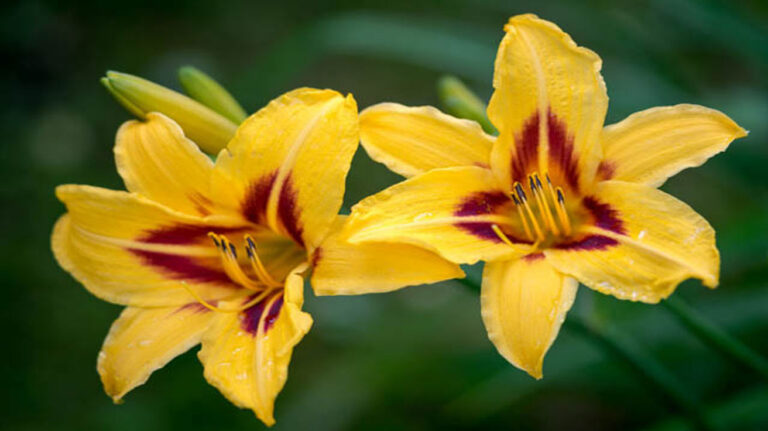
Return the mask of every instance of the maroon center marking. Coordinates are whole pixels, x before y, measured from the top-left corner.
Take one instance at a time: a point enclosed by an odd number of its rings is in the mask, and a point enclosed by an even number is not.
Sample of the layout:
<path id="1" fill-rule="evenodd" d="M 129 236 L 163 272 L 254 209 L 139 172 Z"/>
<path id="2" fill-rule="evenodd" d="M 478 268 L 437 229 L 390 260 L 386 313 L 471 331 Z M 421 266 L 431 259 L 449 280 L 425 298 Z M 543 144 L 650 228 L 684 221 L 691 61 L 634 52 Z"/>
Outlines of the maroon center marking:
<path id="1" fill-rule="evenodd" d="M 577 191 L 579 178 L 578 155 L 574 154 L 573 136 L 568 136 L 566 124 L 558 119 L 558 118 L 550 109 L 548 115 L 549 161 L 557 166 L 565 179 L 566 183 L 570 186 L 572 190 Z"/>
<path id="2" fill-rule="evenodd" d="M 175 225 L 162 227 L 145 231 L 145 234 L 136 239 L 143 243 L 182 245 L 194 244 L 205 238 L 209 232 L 215 232 L 220 234 L 244 231 L 245 227 L 219 227 L 208 225 L 197 225 L 180 223 Z"/>
<path id="3" fill-rule="evenodd" d="M 312 268 L 316 268 L 322 258 L 323 250 L 321 247 L 317 247 L 314 251 L 312 256 L 311 261 Z"/>
<path id="4" fill-rule="evenodd" d="M 239 287 L 226 274 L 223 270 L 201 264 L 200 259 L 182 255 L 171 254 L 128 247 L 127 250 L 141 259 L 143 263 L 156 269 L 162 274 L 172 279 L 203 283 L 214 283 L 230 287 Z M 198 244 L 202 241 L 207 241 L 208 232 L 225 233 L 244 231 L 245 227 L 220 227 L 208 225 L 196 225 L 179 223 L 175 225 L 146 230 L 143 235 L 136 239 L 140 242 L 150 244 L 186 245 Z"/>
<path id="5" fill-rule="evenodd" d="M 255 336 L 258 332 L 259 323 L 263 315 L 264 321 L 264 330 L 265 334 L 272 327 L 279 316 L 283 303 L 283 297 L 281 296 L 274 301 L 264 316 L 266 304 L 277 295 L 281 295 L 281 293 L 277 293 L 263 299 L 258 303 L 243 311 L 243 317 L 241 321 L 241 326 L 243 330 Z M 254 297 L 250 297 L 246 300 L 250 300 Z"/>
<path id="6" fill-rule="evenodd" d="M 524 260 L 528 262 L 534 262 L 545 258 L 545 256 L 543 252 L 534 252 L 536 253 L 531 253 L 523 257 Z"/>
<path id="7" fill-rule="evenodd" d="M 564 250 L 578 250 L 593 251 L 604 250 L 619 244 L 618 241 L 612 238 L 600 235 L 589 235 L 581 239 L 574 241 L 555 245 L 554 248 Z"/>
<path id="8" fill-rule="evenodd" d="M 612 161 L 604 160 L 599 163 L 598 169 L 598 177 L 602 180 L 609 180 L 614 177 L 616 170 L 616 166 Z"/>
<path id="9" fill-rule="evenodd" d="M 303 228 L 300 224 L 299 218 L 300 212 L 297 203 L 297 192 L 293 184 L 292 176 L 288 175 L 283 183 L 278 200 L 277 215 L 281 223 L 290 237 L 301 246 L 305 246 L 304 241 L 302 236 L 303 232 Z"/>
<path id="10" fill-rule="evenodd" d="M 141 258 L 144 263 L 157 269 L 167 277 L 176 280 L 181 280 L 199 283 L 215 283 L 226 287 L 239 288 L 239 285 L 232 282 L 226 273 L 222 270 L 212 268 L 202 265 L 196 260 L 187 256 L 168 254 L 131 248 L 127 248 L 128 251 Z"/>
<path id="11" fill-rule="evenodd" d="M 527 173 L 533 169 L 538 158 L 539 136 L 539 116 L 537 111 L 525 122 L 521 133 L 515 135 L 515 153 L 510 163 L 512 183 L 517 182 L 525 183 Z"/>
<path id="12" fill-rule="evenodd" d="M 290 238 L 303 247 L 304 243 L 302 235 L 303 231 L 299 220 L 300 210 L 297 204 L 297 192 L 293 184 L 292 176 L 287 175 L 279 192 L 277 207 L 277 217 Z M 251 183 L 247 190 L 245 198 L 241 206 L 242 213 L 247 220 L 257 224 L 266 225 L 266 214 L 268 203 L 277 175 L 277 170 Z"/>
<path id="13" fill-rule="evenodd" d="M 593 197 L 588 196 L 583 198 L 582 203 L 584 207 L 588 210 L 594 219 L 594 225 L 601 228 L 611 231 L 615 233 L 625 235 L 626 231 L 622 220 L 621 220 L 619 212 L 608 204 L 599 202 L 598 200 Z"/>
<path id="14" fill-rule="evenodd" d="M 500 191 L 495 191 L 491 192 L 478 192 L 466 197 L 453 214 L 457 217 L 467 217 L 497 214 L 504 205 L 511 202 L 508 196 Z M 454 224 L 459 228 L 479 238 L 499 243 L 504 241 L 494 231 L 492 227 L 494 223 L 483 221 L 467 221 Z M 512 243 L 531 243 L 517 237 L 513 234 L 503 229 L 502 230 Z"/>
<path id="15" fill-rule="evenodd" d="M 268 200 L 277 175 L 277 170 L 254 181 L 247 187 L 245 199 L 241 205 L 241 210 L 245 218 L 250 221 L 257 224 L 264 224 L 266 217 L 266 213 Z"/>

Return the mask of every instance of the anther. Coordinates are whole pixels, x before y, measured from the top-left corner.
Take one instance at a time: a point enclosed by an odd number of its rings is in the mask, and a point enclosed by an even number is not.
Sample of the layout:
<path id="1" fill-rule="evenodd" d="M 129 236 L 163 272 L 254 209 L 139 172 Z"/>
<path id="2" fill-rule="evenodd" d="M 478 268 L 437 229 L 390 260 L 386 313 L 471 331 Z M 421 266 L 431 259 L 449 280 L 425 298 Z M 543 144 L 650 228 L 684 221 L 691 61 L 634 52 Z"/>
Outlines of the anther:
<path id="1" fill-rule="evenodd" d="M 236 247 L 223 236 L 219 236 L 212 232 L 208 235 L 214 242 L 214 244 L 219 244 L 221 252 L 221 260 L 224 271 L 231 279 L 247 289 L 257 291 L 265 289 L 263 285 L 257 281 L 253 280 L 244 273 L 237 259 Z"/>
<path id="2" fill-rule="evenodd" d="M 526 212 L 529 217 L 534 230 L 539 241 L 543 241 L 545 237 L 533 212 L 529 204 L 528 203 L 527 198 L 523 189 L 519 182 L 514 185 L 514 187 L 517 192 L 519 198 L 525 208 Z"/>
<path id="3" fill-rule="evenodd" d="M 533 185 L 535 180 L 534 192 L 536 196 L 540 211 L 546 224 L 551 232 L 556 236 L 560 236 L 560 231 L 556 224 L 551 212 L 549 205 L 540 180 L 537 173 L 534 173 L 531 177 L 531 184 Z"/>
<path id="4" fill-rule="evenodd" d="M 250 235 L 245 235 L 245 240 L 247 244 L 246 249 L 250 263 L 254 272 L 260 280 L 269 286 L 279 286 L 282 285 L 272 277 L 266 269 L 258 254 L 255 241 L 254 242 Z"/>
<path id="5" fill-rule="evenodd" d="M 563 227 L 565 235 L 568 236 L 571 234 L 571 226 L 568 214 L 565 205 L 565 201 L 564 194 L 562 188 L 558 187 L 556 191 L 557 197 L 557 205 L 556 209 L 561 223 Z"/>
<path id="6" fill-rule="evenodd" d="M 529 241 L 533 241 L 534 239 L 531 232 L 530 227 L 523 211 L 521 202 L 520 201 L 515 194 L 511 194 L 512 198 L 518 212 L 519 216 L 522 221 L 524 230 L 527 238 Z"/>

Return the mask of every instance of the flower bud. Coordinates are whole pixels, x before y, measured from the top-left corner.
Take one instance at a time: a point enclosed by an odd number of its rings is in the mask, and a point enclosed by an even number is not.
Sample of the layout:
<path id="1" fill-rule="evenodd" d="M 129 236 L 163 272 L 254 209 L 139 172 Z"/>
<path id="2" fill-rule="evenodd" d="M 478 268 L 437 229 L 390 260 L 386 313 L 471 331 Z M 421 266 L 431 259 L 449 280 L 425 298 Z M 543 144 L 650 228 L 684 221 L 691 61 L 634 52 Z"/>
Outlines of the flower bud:
<path id="1" fill-rule="evenodd" d="M 238 125 L 213 110 L 194 100 L 184 95 L 144 79 L 131 75 L 117 72 L 109 71 L 101 82 L 115 98 L 119 103 L 136 116 L 143 119 L 148 112 L 158 112 L 167 116 L 180 125 L 186 136 L 192 140 L 206 152 L 210 154 L 216 154 L 228 144 L 229 140 L 233 137 Z"/>
<path id="2" fill-rule="evenodd" d="M 479 123 L 487 133 L 496 134 L 497 132 L 495 128 L 488 118 L 485 111 L 485 105 L 462 81 L 455 77 L 451 76 L 445 76 L 440 79 L 437 84 L 438 95 L 444 108 L 448 113 L 457 117 L 473 120 Z"/>
<path id="3" fill-rule="evenodd" d="M 188 95 L 199 102 L 229 119 L 238 124 L 245 120 L 247 114 L 241 106 L 231 94 L 221 85 L 208 75 L 198 69 L 191 66 L 185 66 L 180 68 L 178 72 L 179 80 L 183 88 Z"/>

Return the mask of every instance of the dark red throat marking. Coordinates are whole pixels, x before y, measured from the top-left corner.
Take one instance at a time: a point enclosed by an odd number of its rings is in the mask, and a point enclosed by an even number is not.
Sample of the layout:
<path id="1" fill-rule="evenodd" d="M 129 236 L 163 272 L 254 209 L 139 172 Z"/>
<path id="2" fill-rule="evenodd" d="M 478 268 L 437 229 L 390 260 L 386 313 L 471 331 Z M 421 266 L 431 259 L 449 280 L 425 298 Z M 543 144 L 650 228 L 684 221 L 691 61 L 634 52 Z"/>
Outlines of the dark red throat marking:
<path id="1" fill-rule="evenodd" d="M 303 230 L 299 220 L 300 210 L 297 203 L 297 193 L 290 173 L 285 179 L 279 192 L 277 208 L 277 216 L 288 236 L 304 248 Z M 269 199 L 277 177 L 277 170 L 256 180 L 248 187 L 245 198 L 241 206 L 241 210 L 246 219 L 257 224 L 265 225 L 267 220 L 266 213 Z"/>
<path id="2" fill-rule="evenodd" d="M 281 223 L 291 238 L 302 247 L 305 246 L 303 238 L 303 229 L 299 221 L 300 210 L 297 204 L 297 192 L 293 184 L 292 176 L 288 175 L 285 179 L 279 196 L 277 212 L 278 217 Z"/>
<path id="3" fill-rule="evenodd" d="M 457 217 L 466 217 L 498 214 L 503 206 L 511 203 L 510 199 L 507 195 L 500 191 L 492 192 L 479 192 L 468 196 L 458 207 L 453 214 Z M 499 243 L 504 241 L 492 229 L 493 223 L 488 222 L 469 221 L 465 222 L 457 222 L 455 226 L 479 238 Z M 502 229 L 511 242 L 516 243 L 530 243 L 530 242 L 517 237 L 513 234 Z"/>
<path id="4" fill-rule="evenodd" d="M 558 171 L 572 190 L 577 191 L 579 178 L 578 162 L 578 155 L 574 153 L 573 137 L 568 134 L 566 124 L 557 117 L 552 111 L 548 109 L 547 120 L 547 135 L 549 143 L 549 169 Z M 538 154 L 540 142 L 539 129 L 541 119 L 538 112 L 534 112 L 524 123 L 521 132 L 515 135 L 515 155 L 510 162 L 512 183 L 519 182 L 525 184 L 527 180 L 527 175 L 538 170 Z"/>
<path id="5" fill-rule="evenodd" d="M 588 210 L 594 219 L 595 226 L 611 231 L 615 233 L 625 235 L 626 231 L 622 220 L 621 220 L 619 212 L 608 204 L 597 201 L 595 198 L 589 196 L 582 199 L 582 205 Z"/>
<path id="6" fill-rule="evenodd" d="M 276 293 L 265 298 L 258 303 L 243 311 L 243 318 L 241 322 L 241 326 L 243 330 L 253 335 L 257 335 L 259 322 L 264 314 L 266 305 L 277 295 L 282 295 L 282 293 Z M 279 316 L 283 303 L 283 297 L 279 296 L 272 304 L 266 312 L 267 313 L 264 317 L 264 330 L 265 334 L 272 327 Z"/>
<path id="7" fill-rule="evenodd" d="M 185 256 L 128 248 L 128 251 L 141 258 L 144 263 L 157 269 L 166 276 L 171 279 L 199 283 L 214 283 L 223 287 L 240 288 L 229 277 L 223 270 L 216 269 L 202 265 L 195 259 Z"/>
<path id="8" fill-rule="evenodd" d="M 511 161 L 511 172 L 512 182 L 518 182 L 525 183 L 526 177 L 529 171 L 534 170 L 538 159 L 539 135 L 539 115 L 536 111 L 523 125 L 522 132 L 515 135 L 515 154 Z"/>
<path id="9" fill-rule="evenodd" d="M 558 117 L 549 109 L 548 116 L 548 130 L 549 150 L 550 170 L 552 162 L 559 169 L 566 182 L 574 191 L 578 191 L 579 171 L 577 160 L 579 156 L 574 154 L 573 136 L 568 135 L 566 124 L 558 119 Z"/>
<path id="10" fill-rule="evenodd" d="M 257 224 L 264 224 L 266 220 L 266 213 L 269 197 L 277 175 L 277 170 L 260 178 L 252 182 L 248 187 L 246 191 L 246 195 L 241 207 L 242 212 L 245 218 L 250 221 Z"/>

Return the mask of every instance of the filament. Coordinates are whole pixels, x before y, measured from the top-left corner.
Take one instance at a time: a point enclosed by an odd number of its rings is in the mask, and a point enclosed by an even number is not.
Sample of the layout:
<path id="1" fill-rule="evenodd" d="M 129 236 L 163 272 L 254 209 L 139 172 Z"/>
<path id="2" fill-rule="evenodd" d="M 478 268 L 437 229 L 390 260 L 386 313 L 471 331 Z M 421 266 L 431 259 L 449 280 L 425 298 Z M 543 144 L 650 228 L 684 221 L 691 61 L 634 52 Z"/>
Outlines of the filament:
<path id="1" fill-rule="evenodd" d="M 201 305 L 212 311 L 229 313 L 242 311 L 254 306 L 275 290 L 275 288 L 266 289 L 262 292 L 246 303 L 238 307 L 230 308 L 221 308 L 210 303 L 204 299 L 189 286 L 188 286 L 186 282 L 182 282 L 182 287 Z"/>
<path id="2" fill-rule="evenodd" d="M 512 199 L 515 205 L 526 235 L 529 241 L 543 242 L 548 234 L 559 236 L 563 235 L 568 236 L 573 232 L 565 203 L 565 196 L 561 187 L 554 187 L 548 174 L 544 174 L 546 181 L 546 191 L 538 173 L 534 172 L 528 176 L 528 186 L 535 202 L 535 212 L 533 204 L 529 203 L 522 183 L 516 182 L 513 186 Z M 503 232 L 496 226 L 493 231 L 503 240 Z"/>
<path id="3" fill-rule="evenodd" d="M 274 279 L 265 268 L 258 254 L 255 243 L 250 235 L 245 235 L 245 239 L 247 244 L 246 247 L 247 254 L 252 267 L 258 278 L 267 285 L 275 287 L 282 285 Z"/>
<path id="4" fill-rule="evenodd" d="M 506 244 L 510 246 L 514 247 L 514 245 L 508 237 L 504 233 L 499 227 L 498 225 L 494 224 L 491 227 L 495 234 Z"/>

